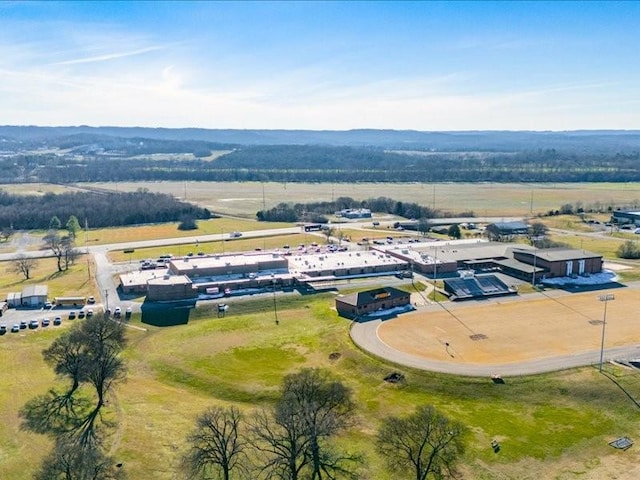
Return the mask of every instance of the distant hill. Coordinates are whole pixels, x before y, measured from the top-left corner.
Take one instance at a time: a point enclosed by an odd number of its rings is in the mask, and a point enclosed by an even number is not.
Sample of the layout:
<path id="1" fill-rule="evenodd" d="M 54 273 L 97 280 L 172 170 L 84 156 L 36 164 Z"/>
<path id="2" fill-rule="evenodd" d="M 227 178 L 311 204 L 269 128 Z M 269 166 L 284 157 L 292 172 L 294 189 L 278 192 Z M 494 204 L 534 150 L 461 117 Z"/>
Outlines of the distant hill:
<path id="1" fill-rule="evenodd" d="M 640 151 L 640 131 L 603 130 L 551 132 L 517 131 L 472 131 L 430 132 L 407 130 L 387 130 L 365 129 L 342 131 L 325 130 L 321 131 L 305 130 L 251 130 L 180 128 L 108 127 L 74 126 L 66 127 L 0 126 L 0 146 L 20 142 L 24 144 L 56 146 L 65 139 L 82 138 L 93 143 L 101 143 L 107 137 L 126 139 L 151 140 L 176 142 L 202 142 L 219 146 L 314 145 L 362 147 L 392 149 L 414 149 L 440 151 L 496 151 L 507 152 L 544 149 L 556 149 L 566 151 L 600 153 L 621 153 Z"/>

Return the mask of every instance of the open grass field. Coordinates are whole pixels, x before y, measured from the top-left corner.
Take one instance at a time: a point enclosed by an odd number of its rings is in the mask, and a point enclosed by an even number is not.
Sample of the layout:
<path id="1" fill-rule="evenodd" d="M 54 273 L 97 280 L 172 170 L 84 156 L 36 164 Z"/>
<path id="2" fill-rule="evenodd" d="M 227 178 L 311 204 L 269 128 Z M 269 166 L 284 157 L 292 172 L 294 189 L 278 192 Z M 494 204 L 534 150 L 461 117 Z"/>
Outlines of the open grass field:
<path id="1" fill-rule="evenodd" d="M 167 238 L 174 238 L 191 237 L 210 234 L 228 234 L 234 231 L 251 231 L 269 228 L 282 228 L 294 226 L 293 224 L 285 223 L 260 223 L 256 221 L 225 217 L 198 221 L 198 230 L 178 230 L 178 222 L 102 229 L 89 229 L 86 240 L 88 245 L 98 245 Z M 78 234 L 78 243 L 82 245 L 85 240 L 84 232 Z"/>
<path id="2" fill-rule="evenodd" d="M 621 434 L 640 439 L 637 421 L 638 408 L 620 388 L 636 398 L 640 395 L 639 375 L 618 368 L 608 371 L 618 384 L 588 368 L 531 377 L 509 379 L 506 385 L 495 385 L 487 379 L 456 378 L 395 367 L 356 349 L 348 337 L 349 322 L 336 316 L 332 294 L 311 297 L 281 296 L 278 300 L 279 326 L 275 326 L 270 297 L 232 301 L 227 317 L 219 320 L 211 309 L 197 308 L 188 325 L 160 328 L 143 325 L 135 316 L 132 323 L 149 330 L 129 330 L 130 345 L 125 352 L 129 372 L 127 381 L 119 386 L 109 405 L 119 422 L 113 437 L 113 453 L 131 478 L 178 479 L 177 463 L 184 446 L 184 438 L 192 428 L 195 416 L 209 406 L 234 404 L 247 412 L 274 401 L 282 376 L 305 366 L 326 368 L 352 388 L 358 407 L 359 424 L 340 440 L 343 444 L 366 455 L 367 479 L 390 480 L 371 445 L 376 428 L 383 415 L 405 413 L 420 403 L 432 404 L 469 427 L 463 470 L 466 479 L 538 479 L 542 477 L 570 479 L 637 478 L 639 455 L 634 448 L 626 452 L 615 451 L 606 443 Z M 10 374 L 0 376 L 0 478 L 30 479 L 48 446 L 44 437 L 21 431 L 16 413 L 20 406 L 34 395 L 44 392 L 54 379 L 38 353 L 53 339 L 54 330 L 44 335 L 0 336 L 0 359 L 3 365 L 13 365 Z M 385 384 L 383 376 L 398 370 L 406 374 L 406 384 Z M 502 451 L 495 455 L 488 444 L 495 438 L 501 442 Z M 618 316 L 611 303 L 611 324 Z M 339 360 L 329 360 L 330 353 L 341 353 Z"/>
<path id="3" fill-rule="evenodd" d="M 179 198 L 195 202 L 216 212 L 254 218 L 257 211 L 275 206 L 281 202 L 298 202 L 329 201 L 342 196 L 362 200 L 383 196 L 406 202 L 411 202 L 451 212 L 474 212 L 478 216 L 532 216 L 561 208 L 563 204 L 580 202 L 586 209 L 590 206 L 629 205 L 640 205 L 640 183 L 510 184 L 480 183 L 396 184 L 389 183 L 324 184 L 268 183 L 248 182 L 242 183 L 198 182 L 140 182 L 122 183 L 110 183 L 88 184 L 89 186 L 122 191 L 133 191 L 139 188 L 146 188 L 151 191 L 169 193 Z"/>
<path id="4" fill-rule="evenodd" d="M 64 272 L 58 272 L 55 259 L 51 258 L 37 259 L 37 266 L 33 269 L 30 280 L 25 280 L 24 276 L 11 271 L 12 262 L 8 261 L 0 262 L 0 298 L 5 299 L 8 292 L 20 292 L 25 286 L 38 284 L 47 285 L 49 299 L 58 296 L 85 296 L 94 295 L 97 290 L 94 277 L 95 267 L 91 263 L 91 279 L 89 273 L 86 255 L 78 258 L 77 262 Z"/>

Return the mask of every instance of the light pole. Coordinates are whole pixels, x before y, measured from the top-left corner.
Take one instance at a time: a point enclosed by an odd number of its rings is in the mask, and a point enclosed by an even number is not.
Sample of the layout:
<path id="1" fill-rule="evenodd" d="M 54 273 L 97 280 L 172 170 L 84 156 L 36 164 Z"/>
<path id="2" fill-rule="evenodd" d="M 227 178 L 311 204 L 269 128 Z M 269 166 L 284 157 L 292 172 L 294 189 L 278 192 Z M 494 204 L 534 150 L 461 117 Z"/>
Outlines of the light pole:
<path id="1" fill-rule="evenodd" d="M 435 246 L 434 251 L 435 249 L 434 262 L 434 267 L 433 271 L 434 275 L 433 288 L 433 301 L 437 301 L 436 293 L 437 287 L 437 246 Z"/>
<path id="2" fill-rule="evenodd" d="M 602 333 L 601 346 L 599 368 L 599 372 L 602 372 L 603 358 L 604 349 L 605 329 L 606 324 L 607 304 L 610 301 L 616 300 L 614 294 L 604 294 L 598 296 L 598 300 L 604 303 L 604 313 L 602 327 Z"/>
<path id="3" fill-rule="evenodd" d="M 536 267 L 537 253 L 537 249 L 534 244 L 533 261 L 533 267 L 532 282 L 532 286 L 535 290 L 536 278 Z"/>
<path id="4" fill-rule="evenodd" d="M 107 289 L 105 289 L 105 298 L 106 308 L 105 312 L 108 312 L 109 308 L 109 293 Z"/>
<path id="5" fill-rule="evenodd" d="M 275 321 L 276 325 L 279 325 L 279 322 L 277 314 L 276 292 L 276 282 L 275 278 L 272 282 L 273 286 L 273 299 L 274 311 Z"/>

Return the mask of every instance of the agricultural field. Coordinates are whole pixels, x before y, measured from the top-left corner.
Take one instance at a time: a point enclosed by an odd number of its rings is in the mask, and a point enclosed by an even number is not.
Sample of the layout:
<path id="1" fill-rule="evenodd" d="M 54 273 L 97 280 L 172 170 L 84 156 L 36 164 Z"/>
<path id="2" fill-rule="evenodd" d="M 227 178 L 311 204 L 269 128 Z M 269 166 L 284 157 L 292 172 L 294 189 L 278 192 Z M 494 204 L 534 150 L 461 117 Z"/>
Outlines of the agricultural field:
<path id="1" fill-rule="evenodd" d="M 343 447 L 364 453 L 369 474 L 365 479 L 390 480 L 373 448 L 372 439 L 382 416 L 404 413 L 423 403 L 431 404 L 468 426 L 467 451 L 461 465 L 465 479 L 539 478 L 539 471 L 551 478 L 613 478 L 617 472 L 635 468 L 640 456 L 634 449 L 620 453 L 606 444 L 621 434 L 638 439 L 637 405 L 629 399 L 640 395 L 640 378 L 636 373 L 609 366 L 604 376 L 591 367 L 550 374 L 508 379 L 505 385 L 495 385 L 487 378 L 456 378 L 394 366 L 360 351 L 349 341 L 349 322 L 338 317 L 333 309 L 333 295 L 323 294 L 311 298 L 285 294 L 278 298 L 279 325 L 275 324 L 270 296 L 231 302 L 227 318 L 217 318 L 212 308 L 196 308 L 187 325 L 159 328 L 141 323 L 135 315 L 128 335 L 130 344 L 125 353 L 129 376 L 109 400 L 110 416 L 118 421 L 112 440 L 112 453 L 131 478 L 176 479 L 179 458 L 184 449 L 184 438 L 193 427 L 195 417 L 210 405 L 236 405 L 247 414 L 274 401 L 282 376 L 304 367 L 322 367 L 350 386 L 358 406 L 358 425 L 337 441 Z M 0 478 L 29 479 L 49 447 L 46 438 L 20 430 L 17 410 L 32 396 L 46 392 L 54 377 L 39 353 L 53 340 L 55 332 L 0 337 L 0 363 L 13 366 L 11 374 L 0 376 Z M 382 378 L 395 370 L 406 374 L 406 383 L 388 385 Z M 503 447 L 498 455 L 494 453 L 489 444 L 496 437 Z M 331 353 L 340 354 L 338 359 L 330 360 Z"/>
<path id="2" fill-rule="evenodd" d="M 121 191 L 133 191 L 143 187 L 155 192 L 169 193 L 179 198 L 194 202 L 217 213 L 240 216 L 253 219 L 257 211 L 273 207 L 282 202 L 300 203 L 318 201 L 328 201 L 342 197 L 350 197 L 361 201 L 382 196 L 456 213 L 473 211 L 476 216 L 533 216 L 558 209 L 564 204 L 580 204 L 584 207 L 605 208 L 616 205 L 640 206 L 640 183 L 558 183 L 550 184 L 442 183 L 434 184 L 378 183 L 334 184 L 278 183 L 165 182 L 120 182 L 116 183 L 91 183 L 86 186 Z M 76 186 L 82 188 L 84 183 Z"/>

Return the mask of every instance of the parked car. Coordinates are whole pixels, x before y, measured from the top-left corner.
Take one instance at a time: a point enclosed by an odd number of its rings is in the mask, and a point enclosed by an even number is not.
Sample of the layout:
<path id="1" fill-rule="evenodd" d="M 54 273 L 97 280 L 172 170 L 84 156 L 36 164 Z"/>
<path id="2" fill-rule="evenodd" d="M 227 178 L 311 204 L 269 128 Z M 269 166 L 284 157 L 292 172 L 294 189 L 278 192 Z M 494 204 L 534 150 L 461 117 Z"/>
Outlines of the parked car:
<path id="1" fill-rule="evenodd" d="M 61 325 L 62 321 L 62 318 L 60 316 L 56 316 L 53 321 L 53 325 L 56 326 L 57 326 Z"/>
<path id="2" fill-rule="evenodd" d="M 116 318 L 120 317 L 121 315 L 121 308 L 118 306 L 116 306 L 113 313 Z"/>
<path id="3" fill-rule="evenodd" d="M 27 321 L 24 321 L 24 320 L 20 322 L 19 327 L 21 329 L 26 329 L 28 324 L 27 325 Z"/>
<path id="4" fill-rule="evenodd" d="M 95 297 L 93 296 L 89 296 L 87 300 L 87 303 L 90 304 L 94 304 L 95 302 Z"/>
<path id="5" fill-rule="evenodd" d="M 42 319 L 41 324 L 42 327 L 48 327 L 50 324 L 50 319 L 45 317 L 45 318 Z"/>
<path id="6" fill-rule="evenodd" d="M 94 312 L 92 308 L 88 308 L 86 313 L 86 317 L 89 318 L 93 316 L 94 314 Z"/>
<path id="7" fill-rule="evenodd" d="M 38 320 L 34 319 L 29 322 L 28 327 L 30 329 L 34 329 L 38 328 L 39 324 Z"/>
<path id="8" fill-rule="evenodd" d="M 4 335 L 7 331 L 7 327 L 6 324 L 0 324 L 0 335 Z"/>
<path id="9" fill-rule="evenodd" d="M 46 303 L 45 301 L 44 307 L 47 309 L 51 309 L 53 306 L 52 302 L 47 301 Z"/>
<path id="10" fill-rule="evenodd" d="M 14 333 L 15 333 L 19 332 L 20 328 L 20 325 L 18 324 L 13 324 L 12 329 L 11 327 L 11 332 Z"/>
<path id="11" fill-rule="evenodd" d="M 127 307 L 125 311 L 125 318 L 128 319 L 131 317 L 132 313 L 132 309 L 131 307 Z"/>
<path id="12" fill-rule="evenodd" d="M 74 311 L 70 311 L 68 315 L 68 319 L 71 320 L 75 319 L 76 317 L 76 312 Z"/>
<path id="13" fill-rule="evenodd" d="M 79 312 L 78 310 L 78 315 L 76 316 L 80 319 L 86 318 L 85 317 L 85 312 L 84 310 L 80 310 Z"/>

